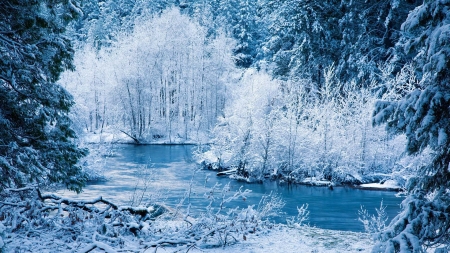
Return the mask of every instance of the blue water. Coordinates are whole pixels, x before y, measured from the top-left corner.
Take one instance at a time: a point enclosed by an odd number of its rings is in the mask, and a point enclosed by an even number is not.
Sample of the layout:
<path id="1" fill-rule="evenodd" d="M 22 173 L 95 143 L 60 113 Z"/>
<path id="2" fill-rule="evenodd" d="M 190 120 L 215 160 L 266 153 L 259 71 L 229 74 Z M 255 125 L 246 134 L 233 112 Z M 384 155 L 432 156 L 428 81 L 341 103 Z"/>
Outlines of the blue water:
<path id="1" fill-rule="evenodd" d="M 226 177 L 217 177 L 215 172 L 203 170 L 199 170 L 192 158 L 192 151 L 196 146 L 184 145 L 120 145 L 115 150 L 115 156 L 106 158 L 104 165 L 104 176 L 109 179 L 105 182 L 94 182 L 87 185 L 82 194 L 73 197 L 85 199 L 102 196 L 122 205 L 143 204 L 162 202 L 174 208 L 178 205 L 184 210 L 189 202 L 191 206 L 191 212 L 194 216 L 203 212 L 210 201 L 211 189 L 217 184 L 222 185 L 214 190 L 212 196 L 217 199 L 212 206 L 217 208 L 221 190 L 223 186 L 229 183 L 230 191 L 226 193 L 228 197 L 239 189 L 248 189 L 252 192 L 244 199 L 240 198 L 227 204 L 226 208 L 246 208 L 249 204 L 257 206 L 262 197 L 271 193 L 280 196 L 285 202 L 284 208 L 279 212 L 279 216 L 271 218 L 275 222 L 285 223 L 287 217 L 297 216 L 297 208 L 304 204 L 308 204 L 310 213 L 308 224 L 321 228 L 337 230 L 354 231 L 364 231 L 362 223 L 358 221 L 358 211 L 362 205 L 371 213 L 375 213 L 375 208 L 379 208 L 381 200 L 386 207 L 386 211 L 391 220 L 400 210 L 399 205 L 402 199 L 395 196 L 394 192 L 380 191 L 372 191 L 341 187 L 335 187 L 333 191 L 325 187 L 315 187 L 299 185 L 290 186 L 280 185 L 275 182 L 269 182 L 262 184 L 250 184 L 233 180 Z M 58 193 L 65 195 L 74 195 L 72 193 L 66 191 Z"/>

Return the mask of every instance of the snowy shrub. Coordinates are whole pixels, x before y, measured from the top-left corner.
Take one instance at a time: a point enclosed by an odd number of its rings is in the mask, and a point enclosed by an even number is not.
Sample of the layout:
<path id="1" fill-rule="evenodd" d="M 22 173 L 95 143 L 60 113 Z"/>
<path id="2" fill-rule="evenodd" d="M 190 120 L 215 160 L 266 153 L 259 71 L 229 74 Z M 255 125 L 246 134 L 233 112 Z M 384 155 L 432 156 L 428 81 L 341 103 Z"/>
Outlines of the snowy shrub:
<path id="1" fill-rule="evenodd" d="M 272 192 L 268 195 L 264 195 L 261 199 L 256 209 L 260 219 L 266 218 L 272 216 L 278 216 L 283 207 L 284 207 L 285 203 L 280 195 L 279 195 Z"/>
<path id="2" fill-rule="evenodd" d="M 393 219 L 390 224 L 376 234 L 376 238 L 380 242 L 374 247 L 373 252 L 421 252 L 427 248 L 445 245 L 447 245 L 450 240 L 448 233 L 449 226 L 448 221 L 450 218 L 450 207 L 441 203 L 448 200 L 450 193 L 448 190 L 444 190 L 444 193 L 433 194 L 434 196 L 428 195 L 427 197 L 418 195 L 409 195 L 402 203 L 403 208 L 402 212 Z M 431 201 L 428 199 L 432 197 Z"/>
<path id="3" fill-rule="evenodd" d="M 244 208 L 228 208 L 227 203 L 245 199 L 249 191 L 240 189 L 234 193 L 230 191 L 229 184 L 222 187 L 216 185 L 204 195 L 211 202 L 200 215 L 192 216 L 189 211 L 190 207 L 189 192 L 183 203 L 175 210 L 160 204 L 153 204 L 146 206 L 118 206 L 107 200 L 100 198 L 88 201 L 74 200 L 57 196 L 53 194 L 43 194 L 38 189 L 31 187 L 19 189 L 8 189 L 1 193 L 0 212 L 0 234 L 1 250 L 43 252 L 48 251 L 67 251 L 88 252 L 97 248 L 106 252 L 116 252 L 124 249 L 134 251 L 146 250 L 150 248 L 171 247 L 175 250 L 188 250 L 194 248 L 225 246 L 237 242 L 248 234 L 258 233 L 272 225 L 266 220 L 269 216 L 278 214 L 283 203 L 278 196 L 270 195 L 264 198 L 257 207 L 251 206 Z"/>
<path id="4" fill-rule="evenodd" d="M 358 220 L 363 223 L 364 227 L 364 228 L 367 233 L 374 234 L 378 233 L 382 231 L 386 228 L 386 222 L 388 221 L 388 217 L 386 211 L 385 212 L 386 206 L 383 205 L 383 201 L 381 201 L 379 210 L 378 208 L 375 209 L 376 213 L 376 215 L 371 215 L 362 205 L 361 208 L 358 212 L 359 217 Z"/>
<path id="5" fill-rule="evenodd" d="M 115 156 L 116 146 L 114 143 L 100 140 L 97 144 L 82 142 L 81 141 L 80 145 L 89 149 L 89 155 L 82 159 L 79 163 L 83 164 L 83 169 L 87 177 L 87 181 L 106 181 L 105 174 L 106 166 L 106 161 L 111 157 Z"/>
<path id="6" fill-rule="evenodd" d="M 309 220 L 309 217 L 308 204 L 304 204 L 300 207 L 297 207 L 298 215 L 295 217 L 288 218 L 286 219 L 287 223 L 288 226 L 293 227 L 299 227 L 305 225 L 305 222 Z"/>

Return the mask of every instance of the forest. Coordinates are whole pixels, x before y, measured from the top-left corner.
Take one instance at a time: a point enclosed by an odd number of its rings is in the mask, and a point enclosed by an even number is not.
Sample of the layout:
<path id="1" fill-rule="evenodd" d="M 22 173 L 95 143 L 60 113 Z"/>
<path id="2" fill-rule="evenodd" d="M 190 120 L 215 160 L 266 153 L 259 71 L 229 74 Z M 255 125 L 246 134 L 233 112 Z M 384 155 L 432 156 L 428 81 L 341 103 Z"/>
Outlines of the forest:
<path id="1" fill-rule="evenodd" d="M 185 229 L 177 239 L 170 233 L 154 237 L 147 225 L 150 211 L 132 207 L 120 207 L 102 198 L 83 204 L 40 191 L 56 184 L 78 192 L 91 180 L 93 155 L 97 151 L 88 148 L 94 143 L 106 146 L 112 143 L 156 144 L 198 144 L 195 158 L 202 168 L 227 172 L 234 179 L 252 183 L 274 180 L 286 184 L 301 184 L 327 181 L 330 186 L 356 186 L 367 183 L 391 184 L 406 195 L 401 212 L 385 227 L 374 232 L 375 245 L 371 252 L 423 252 L 432 248 L 448 251 L 450 242 L 450 74 L 450 0 L 363 0 L 226 0 L 199 1 L 89 0 L 3 0 L 0 9 L 0 252 L 8 252 L 8 235 L 27 228 L 43 226 L 54 231 L 56 223 L 70 222 L 74 224 L 94 213 L 102 225 L 84 249 L 86 253 L 96 247 L 108 252 L 122 243 L 109 238 L 121 233 L 151 235 L 153 242 L 144 247 L 157 247 L 162 244 L 183 244 L 186 251 L 218 233 L 224 235 L 219 244 L 226 245 L 230 221 L 209 210 L 208 214 L 218 221 L 207 224 L 214 232 L 184 218 L 201 237 L 191 236 L 194 230 Z M 239 222 L 245 231 L 261 229 L 252 219 Z M 62 212 L 60 221 L 48 222 L 52 211 Z M 118 226 L 112 218 L 128 221 Z M 98 204 L 108 206 L 102 211 L 96 208 Z M 237 198 L 244 194 L 239 191 L 232 197 Z M 242 217 L 242 212 L 227 217 Z"/>

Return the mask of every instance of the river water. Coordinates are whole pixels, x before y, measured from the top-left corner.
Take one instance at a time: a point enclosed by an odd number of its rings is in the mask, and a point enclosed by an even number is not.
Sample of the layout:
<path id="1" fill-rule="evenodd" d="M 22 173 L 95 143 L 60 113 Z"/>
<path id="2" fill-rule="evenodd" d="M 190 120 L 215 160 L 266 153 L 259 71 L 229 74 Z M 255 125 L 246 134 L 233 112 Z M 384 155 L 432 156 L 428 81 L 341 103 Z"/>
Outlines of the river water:
<path id="1" fill-rule="evenodd" d="M 68 191 L 62 190 L 57 193 L 65 196 L 82 199 L 90 199 L 101 196 L 121 205 L 132 205 L 154 203 L 163 203 L 174 208 L 178 205 L 185 208 L 189 202 L 191 206 L 191 213 L 195 215 L 205 211 L 210 200 L 207 196 L 212 194 L 216 198 L 220 197 L 220 192 L 227 183 L 230 190 L 226 193 L 228 197 L 239 189 L 247 189 L 252 191 L 244 198 L 239 198 L 227 204 L 227 208 L 245 208 L 249 205 L 257 206 L 262 197 L 271 193 L 282 198 L 285 204 L 279 215 L 270 219 L 276 222 L 285 223 L 287 218 L 297 215 L 297 208 L 304 204 L 308 204 L 310 225 L 325 229 L 352 231 L 364 231 L 362 223 L 358 221 L 358 210 L 363 206 L 371 213 L 375 213 L 375 208 L 379 208 L 382 200 L 390 220 L 400 211 L 400 203 L 402 199 L 395 196 L 395 193 L 386 191 L 372 191 L 341 187 L 335 187 L 332 191 L 326 187 L 314 187 L 299 185 L 290 186 L 280 185 L 275 182 L 269 182 L 262 184 L 250 184 L 233 180 L 226 177 L 217 177 L 215 172 L 203 170 L 199 170 L 192 158 L 192 152 L 196 146 L 186 145 L 120 145 L 115 148 L 114 156 L 105 158 L 103 175 L 109 180 L 102 182 L 93 182 L 87 185 L 82 193 L 78 195 Z M 221 184 L 212 193 L 211 189 L 217 184 Z M 214 206 L 219 205 L 216 201 Z"/>

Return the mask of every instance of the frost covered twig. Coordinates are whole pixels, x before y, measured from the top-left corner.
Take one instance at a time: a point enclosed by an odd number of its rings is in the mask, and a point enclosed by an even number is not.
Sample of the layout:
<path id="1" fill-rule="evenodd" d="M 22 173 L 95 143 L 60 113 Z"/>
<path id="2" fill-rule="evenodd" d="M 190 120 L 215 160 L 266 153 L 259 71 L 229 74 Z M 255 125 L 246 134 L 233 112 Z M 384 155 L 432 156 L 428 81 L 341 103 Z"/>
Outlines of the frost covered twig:
<path id="1" fill-rule="evenodd" d="M 363 223 L 366 232 L 369 233 L 373 234 L 378 233 L 382 231 L 386 228 L 386 222 L 388 221 L 388 217 L 386 211 L 385 212 L 386 207 L 387 206 L 383 205 L 383 201 L 381 201 L 379 210 L 378 208 L 375 209 L 377 214 L 376 216 L 374 215 L 370 215 L 367 210 L 362 207 L 364 206 L 361 206 L 361 208 L 358 212 L 359 217 L 358 220 Z"/>
<path id="2" fill-rule="evenodd" d="M 291 227 L 299 227 L 303 225 L 309 218 L 308 204 L 302 204 L 302 206 L 301 207 L 297 207 L 297 211 L 298 211 L 297 217 L 293 217 L 289 219 L 285 220 L 287 221 L 287 225 Z"/>

